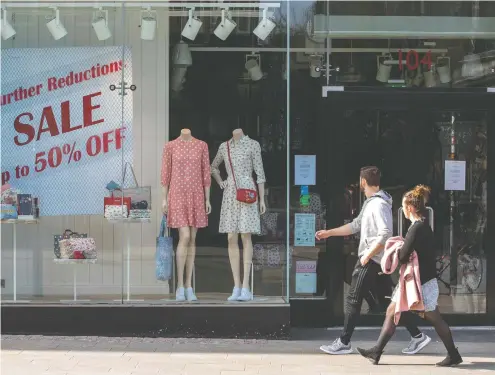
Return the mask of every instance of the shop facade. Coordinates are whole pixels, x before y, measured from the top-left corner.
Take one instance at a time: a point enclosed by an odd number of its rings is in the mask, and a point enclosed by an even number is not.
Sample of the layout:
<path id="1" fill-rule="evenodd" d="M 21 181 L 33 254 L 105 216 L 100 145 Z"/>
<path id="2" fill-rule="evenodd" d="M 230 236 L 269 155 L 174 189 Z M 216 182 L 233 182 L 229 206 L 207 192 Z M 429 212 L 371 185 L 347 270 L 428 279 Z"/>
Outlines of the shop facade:
<path id="1" fill-rule="evenodd" d="M 343 324 L 343 300 L 357 248 L 356 237 L 315 241 L 314 231 L 343 224 L 355 218 L 364 200 L 357 188 L 359 168 L 377 164 L 383 172 L 383 188 L 393 195 L 394 233 L 403 233 L 408 228 L 399 211 L 402 193 L 419 182 L 433 187 L 430 219 L 437 242 L 440 307 L 453 325 L 493 325 L 495 321 L 495 260 L 492 212 L 495 193 L 489 172 L 492 126 L 495 122 L 495 5 L 489 2 L 349 2 L 345 1 L 217 2 L 50 2 L 5 2 L 2 23 L 2 235 L 1 243 L 3 332 L 166 336 L 287 337 L 291 327 L 325 327 Z M 206 224 L 193 211 L 189 232 L 172 228 L 161 233 L 164 185 L 170 190 L 168 205 L 170 226 L 180 226 L 172 193 L 174 177 L 185 179 L 192 164 L 202 176 L 199 191 L 191 195 L 191 185 L 175 187 L 176 200 L 194 200 L 201 215 L 211 208 Z M 235 175 L 254 172 L 255 183 L 236 181 L 243 188 L 257 187 L 258 201 L 248 217 L 228 195 L 236 192 L 229 155 L 230 151 Z M 363 324 L 380 325 L 391 286 L 384 281 L 363 303 Z M 175 294 L 182 285 L 192 288 L 198 301 L 183 300 Z M 171 255 L 157 268 L 157 243 L 164 244 L 159 254 Z M 76 242 L 96 251 L 70 251 Z M 195 146 L 171 149 L 170 145 L 190 142 L 190 135 Z M 247 289 L 244 299 L 235 294 Z"/>

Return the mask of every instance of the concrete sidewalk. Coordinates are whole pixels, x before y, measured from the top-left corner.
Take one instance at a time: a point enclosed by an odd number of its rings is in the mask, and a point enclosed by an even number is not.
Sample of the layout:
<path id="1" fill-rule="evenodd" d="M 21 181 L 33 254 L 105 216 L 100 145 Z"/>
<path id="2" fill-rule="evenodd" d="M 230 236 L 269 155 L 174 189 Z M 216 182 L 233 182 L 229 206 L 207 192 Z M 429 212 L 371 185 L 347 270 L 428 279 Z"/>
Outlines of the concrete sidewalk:
<path id="1" fill-rule="evenodd" d="M 255 375 L 297 374 L 306 375 L 355 374 L 464 374 L 495 373 L 495 331 L 454 331 L 454 336 L 465 361 L 463 365 L 450 369 L 437 368 L 432 365 L 444 357 L 445 353 L 434 332 L 426 331 L 434 340 L 419 356 L 403 356 L 399 351 L 407 344 L 408 338 L 406 332 L 400 331 L 389 345 L 380 365 L 375 367 L 358 355 L 331 356 L 320 353 L 318 349 L 320 345 L 333 340 L 339 332 L 324 330 L 294 331 L 294 339 L 290 341 L 242 340 L 121 338 L 89 337 L 2 336 L 1 369 L 4 375 L 100 375 L 104 374 L 132 375 Z M 356 331 L 353 342 L 354 346 L 370 347 L 378 334 L 378 330 Z"/>

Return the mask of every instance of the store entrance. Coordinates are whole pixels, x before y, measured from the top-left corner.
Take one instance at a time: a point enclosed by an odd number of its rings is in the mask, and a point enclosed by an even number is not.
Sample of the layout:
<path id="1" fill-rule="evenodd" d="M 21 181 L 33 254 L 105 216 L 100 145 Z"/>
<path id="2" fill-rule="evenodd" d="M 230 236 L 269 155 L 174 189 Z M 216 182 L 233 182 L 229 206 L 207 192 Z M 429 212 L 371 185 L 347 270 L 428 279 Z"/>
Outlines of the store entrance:
<path id="1" fill-rule="evenodd" d="M 487 311 L 487 254 L 489 240 L 486 235 L 489 196 L 488 183 L 488 142 L 489 124 L 494 124 L 494 116 L 488 104 L 494 98 L 489 93 L 475 91 L 467 93 L 392 90 L 330 92 L 322 101 L 320 121 L 321 136 L 319 162 L 318 173 L 322 175 L 325 187 L 323 197 L 327 214 L 327 227 L 334 227 L 349 222 L 357 216 L 365 198 L 359 191 L 359 169 L 367 165 L 376 165 L 382 170 L 382 186 L 393 198 L 394 235 L 407 232 L 407 224 L 400 211 L 402 194 L 418 184 L 425 184 L 432 188 L 430 203 L 430 221 L 435 233 L 437 258 L 437 276 L 441 290 L 440 307 L 444 313 L 458 315 L 485 315 Z M 318 258 L 320 295 L 325 296 L 328 325 L 342 324 L 344 299 L 349 286 L 352 270 L 357 260 L 358 237 L 330 239 Z M 382 322 L 381 314 L 386 310 L 396 278 L 383 275 L 363 304 L 364 323 Z"/>

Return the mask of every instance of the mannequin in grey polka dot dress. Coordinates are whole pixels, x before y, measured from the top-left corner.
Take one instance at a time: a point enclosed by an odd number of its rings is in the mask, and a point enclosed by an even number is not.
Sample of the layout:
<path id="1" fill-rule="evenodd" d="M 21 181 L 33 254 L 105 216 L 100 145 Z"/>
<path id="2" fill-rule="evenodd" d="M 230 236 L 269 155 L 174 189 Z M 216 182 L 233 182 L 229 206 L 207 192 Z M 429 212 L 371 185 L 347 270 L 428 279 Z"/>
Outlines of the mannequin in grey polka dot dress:
<path id="1" fill-rule="evenodd" d="M 235 129 L 233 133 L 233 138 L 221 144 L 217 154 L 211 166 L 212 174 L 215 180 L 224 191 L 220 218 L 219 233 L 228 233 L 228 250 L 234 281 L 233 294 L 227 299 L 231 301 L 238 300 L 243 301 L 252 300 L 252 291 L 250 291 L 250 277 L 253 255 L 252 234 L 261 234 L 260 215 L 265 213 L 266 207 L 264 197 L 264 189 L 265 177 L 261 154 L 261 148 L 258 142 L 251 139 L 243 133 L 242 129 Z M 227 142 L 229 143 L 232 164 L 238 189 L 258 189 L 258 201 L 252 204 L 240 202 L 236 200 L 236 188 L 228 153 Z M 243 281 L 241 285 L 240 268 L 240 252 L 238 244 L 239 233 L 243 244 Z M 219 167 L 223 161 L 228 175 L 226 180 L 222 179 Z M 253 170 L 258 178 L 253 180 Z"/>

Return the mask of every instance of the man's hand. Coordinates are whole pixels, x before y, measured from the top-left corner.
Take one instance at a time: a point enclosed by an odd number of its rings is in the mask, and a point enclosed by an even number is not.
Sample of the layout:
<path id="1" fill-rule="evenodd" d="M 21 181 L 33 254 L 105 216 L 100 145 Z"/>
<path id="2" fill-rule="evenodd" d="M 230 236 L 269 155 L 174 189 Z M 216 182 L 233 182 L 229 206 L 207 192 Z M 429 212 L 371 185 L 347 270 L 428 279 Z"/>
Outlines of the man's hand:
<path id="1" fill-rule="evenodd" d="M 329 230 L 321 230 L 315 233 L 315 237 L 318 241 L 319 240 L 325 239 L 331 237 L 331 231 Z"/>
<path id="2" fill-rule="evenodd" d="M 369 254 L 370 256 L 369 252 L 367 253 L 366 253 L 360 258 L 360 262 L 363 267 L 367 264 L 369 263 L 370 259 Z"/>

